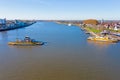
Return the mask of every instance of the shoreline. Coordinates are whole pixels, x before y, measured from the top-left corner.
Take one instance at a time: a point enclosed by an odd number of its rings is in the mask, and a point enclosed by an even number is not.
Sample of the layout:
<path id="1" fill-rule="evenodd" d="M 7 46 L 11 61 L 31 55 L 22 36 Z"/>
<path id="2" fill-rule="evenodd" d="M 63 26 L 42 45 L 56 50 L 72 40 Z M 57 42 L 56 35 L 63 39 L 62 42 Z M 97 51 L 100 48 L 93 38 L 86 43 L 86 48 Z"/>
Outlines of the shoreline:
<path id="1" fill-rule="evenodd" d="M 101 37 L 101 33 L 102 31 L 103 30 L 98 30 L 93 27 L 95 25 L 93 25 L 90 27 L 94 30 L 93 31 L 88 27 L 90 26 L 85 26 L 85 28 L 83 24 L 79 24 L 66 22 L 66 23 L 61 22 L 57 22 L 55 23 L 67 25 L 69 26 L 69 24 L 76 26 L 81 28 L 81 30 L 85 31 L 86 34 L 90 34 L 91 35 L 87 38 L 91 37 L 95 37 L 93 38 L 97 37 Z M 115 32 L 110 32 L 110 33 L 104 36 L 102 36 L 102 38 L 105 38 L 106 36 L 111 39 L 108 40 L 116 40 L 116 42 L 119 42 L 120 40 L 120 36 L 118 36 L 115 34 L 113 33 Z M 105 41 L 108 42 L 110 41 Z M 95 34 L 95 32 L 96 32 L 96 33 Z M 114 35 L 113 36 L 113 34 L 114 34 Z M 98 41 L 99 41 L 99 40 L 98 39 Z"/>
<path id="2" fill-rule="evenodd" d="M 0 27 L 0 32 L 12 30 L 22 28 L 27 27 L 34 24 L 36 22 L 22 22 L 25 24 L 20 25 L 22 24 L 14 24 L 16 23 L 2 25 Z"/>

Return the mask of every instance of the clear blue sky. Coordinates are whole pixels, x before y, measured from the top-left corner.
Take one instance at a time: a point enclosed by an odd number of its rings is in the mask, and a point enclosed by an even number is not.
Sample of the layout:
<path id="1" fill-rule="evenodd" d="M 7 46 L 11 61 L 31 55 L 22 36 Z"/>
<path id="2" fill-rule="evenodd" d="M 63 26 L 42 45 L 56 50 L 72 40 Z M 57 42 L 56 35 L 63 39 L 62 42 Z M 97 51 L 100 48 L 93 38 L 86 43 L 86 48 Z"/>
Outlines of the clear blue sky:
<path id="1" fill-rule="evenodd" d="M 120 19 L 120 0 L 0 0 L 0 18 L 4 18 L 5 17 L 8 19 L 64 19 L 68 20 L 70 19 L 75 20 L 79 20 L 92 18 L 97 19 Z"/>

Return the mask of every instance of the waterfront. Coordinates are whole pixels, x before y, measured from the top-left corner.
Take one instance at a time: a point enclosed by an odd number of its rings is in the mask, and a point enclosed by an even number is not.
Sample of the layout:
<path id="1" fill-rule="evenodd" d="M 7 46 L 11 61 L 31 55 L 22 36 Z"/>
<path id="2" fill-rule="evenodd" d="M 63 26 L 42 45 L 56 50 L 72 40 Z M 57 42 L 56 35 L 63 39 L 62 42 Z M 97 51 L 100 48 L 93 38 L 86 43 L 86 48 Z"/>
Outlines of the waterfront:
<path id="1" fill-rule="evenodd" d="M 0 33 L 0 80 L 119 80 L 120 68 L 119 70 L 120 65 L 119 63 L 120 59 L 120 55 L 119 51 L 120 43 L 110 44 L 104 43 L 100 43 L 88 42 L 87 39 L 89 35 L 85 34 L 86 33 L 79 28 L 81 27 L 73 26 L 69 26 L 61 24 L 57 24 L 52 22 L 39 22 L 34 24 L 29 27 L 9 31 Z M 46 42 L 46 44 L 42 46 L 28 47 L 24 47 L 8 46 L 6 42 L 13 41 L 17 38 L 25 38 L 23 37 L 27 35 L 34 39 Z"/>
<path id="2" fill-rule="evenodd" d="M 29 20 L 6 20 L 6 18 L 4 19 L 0 19 L 0 33 L 2 31 L 6 31 L 20 28 L 26 27 L 31 25 L 35 23 L 35 21 Z"/>

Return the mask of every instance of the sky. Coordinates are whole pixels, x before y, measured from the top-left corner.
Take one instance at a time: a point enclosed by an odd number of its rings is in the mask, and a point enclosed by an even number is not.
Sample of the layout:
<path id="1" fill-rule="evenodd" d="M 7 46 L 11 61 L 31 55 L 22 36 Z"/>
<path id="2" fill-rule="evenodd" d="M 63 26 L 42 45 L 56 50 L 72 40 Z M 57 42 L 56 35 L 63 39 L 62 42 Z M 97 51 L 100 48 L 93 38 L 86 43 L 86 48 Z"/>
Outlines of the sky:
<path id="1" fill-rule="evenodd" d="M 119 11 L 120 5 L 120 0 L 0 0 L 0 18 L 15 19 L 31 19 L 48 20 L 75 20 L 92 19 L 98 19 L 115 20 L 120 20 L 120 9 Z"/>

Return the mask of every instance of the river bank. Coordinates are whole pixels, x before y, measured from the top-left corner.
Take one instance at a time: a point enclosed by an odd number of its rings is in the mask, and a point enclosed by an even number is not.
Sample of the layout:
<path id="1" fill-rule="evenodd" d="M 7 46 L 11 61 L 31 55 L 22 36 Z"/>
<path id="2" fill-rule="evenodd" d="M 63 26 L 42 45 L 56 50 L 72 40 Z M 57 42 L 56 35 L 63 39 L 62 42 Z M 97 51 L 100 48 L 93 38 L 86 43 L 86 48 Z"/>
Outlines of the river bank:
<path id="1" fill-rule="evenodd" d="M 7 20 L 5 21 L 3 22 L 5 23 L 1 23 L 0 26 L 0 31 L 5 31 L 12 30 L 25 27 L 29 26 L 35 23 L 35 21 L 30 21 L 16 20 L 8 20 L 10 21 Z"/>
<path id="2" fill-rule="evenodd" d="M 90 34 L 90 37 L 96 38 L 94 40 L 99 37 L 98 42 L 100 38 L 100 40 L 104 39 L 102 40 L 106 39 L 107 36 L 107 40 L 106 41 L 112 40 L 116 40 L 114 41 L 116 42 L 120 41 L 120 34 L 119 36 L 120 32 L 119 30 L 114 30 L 114 28 L 109 28 L 109 29 L 105 27 L 103 26 L 105 25 L 100 24 L 96 25 L 92 24 L 84 24 L 80 22 L 79 23 L 77 22 L 78 23 L 72 22 L 56 22 L 59 24 L 64 24 L 69 26 L 69 24 L 74 25 L 79 27 L 84 31 L 85 31 L 86 34 Z"/>
<path id="3" fill-rule="evenodd" d="M 87 31 L 85 32 L 90 34 L 90 36 L 96 37 L 100 36 L 98 37 L 103 37 L 103 38 L 107 36 L 107 37 L 111 39 L 115 39 L 119 41 L 120 41 L 120 36 L 116 34 L 120 34 L 119 32 L 113 30 L 103 29 L 104 30 L 97 29 L 94 27 L 95 25 L 88 26 L 80 25 L 82 26 L 78 26 L 80 27 L 84 30 Z"/>

